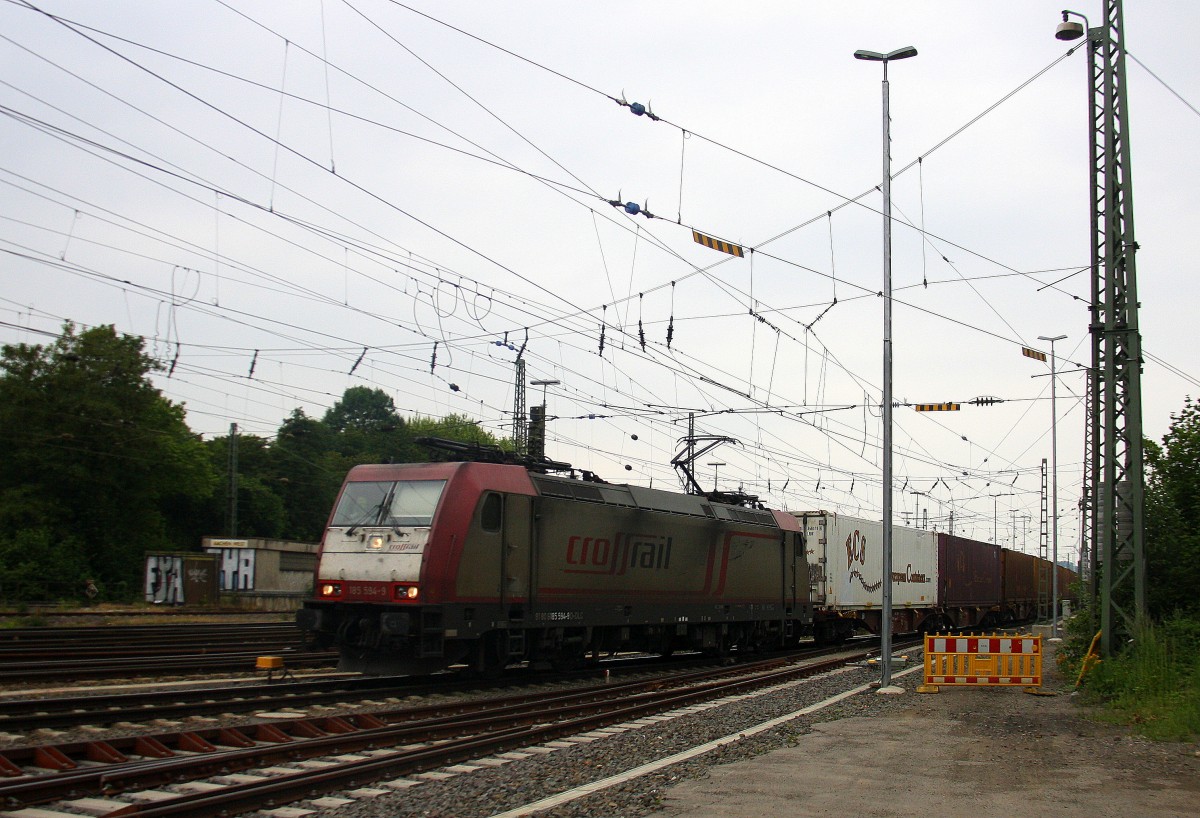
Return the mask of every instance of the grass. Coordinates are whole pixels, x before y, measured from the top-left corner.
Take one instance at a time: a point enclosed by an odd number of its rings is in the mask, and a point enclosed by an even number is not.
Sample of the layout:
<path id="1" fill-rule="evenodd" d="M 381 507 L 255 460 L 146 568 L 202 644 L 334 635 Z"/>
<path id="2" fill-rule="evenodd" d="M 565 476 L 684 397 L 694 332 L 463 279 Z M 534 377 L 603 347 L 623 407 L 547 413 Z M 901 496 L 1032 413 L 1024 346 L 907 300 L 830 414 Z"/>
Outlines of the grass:
<path id="1" fill-rule="evenodd" d="M 1160 623 L 1141 628 L 1128 648 L 1121 654 L 1099 663 L 1087 676 L 1084 687 L 1087 700 L 1103 704 L 1097 715 L 1100 720 L 1132 726 L 1138 733 L 1154 740 L 1185 741 L 1200 735 L 1200 619 L 1177 616 Z"/>

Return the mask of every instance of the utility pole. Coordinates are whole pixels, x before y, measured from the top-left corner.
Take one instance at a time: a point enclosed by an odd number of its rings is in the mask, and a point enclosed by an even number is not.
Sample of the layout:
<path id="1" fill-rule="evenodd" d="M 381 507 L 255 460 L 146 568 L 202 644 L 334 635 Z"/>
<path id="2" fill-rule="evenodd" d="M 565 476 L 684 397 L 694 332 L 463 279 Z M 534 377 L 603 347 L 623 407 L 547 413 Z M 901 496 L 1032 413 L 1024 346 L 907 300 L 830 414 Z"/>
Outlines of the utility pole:
<path id="1" fill-rule="evenodd" d="M 1047 473 L 1047 462 L 1044 457 L 1041 462 L 1040 521 L 1040 530 L 1038 550 L 1039 561 L 1037 571 L 1038 591 L 1037 602 L 1038 608 L 1037 617 L 1040 622 L 1049 616 L 1051 573 L 1052 569 L 1048 564 L 1048 538 Z"/>
<path id="2" fill-rule="evenodd" d="M 1039 340 L 1049 341 L 1051 346 L 1051 395 L 1052 417 L 1051 433 L 1052 445 L 1052 557 L 1051 640 L 1058 639 L 1058 601 L 1059 595 L 1057 562 L 1058 564 L 1058 511 L 1057 450 L 1056 363 L 1055 342 L 1067 338 L 1066 334 L 1054 337 L 1039 336 Z"/>
<path id="3" fill-rule="evenodd" d="M 237 423 L 231 423 L 228 442 L 228 497 L 229 503 L 227 537 L 236 538 L 238 523 L 237 515 L 238 509 L 238 427 Z"/>

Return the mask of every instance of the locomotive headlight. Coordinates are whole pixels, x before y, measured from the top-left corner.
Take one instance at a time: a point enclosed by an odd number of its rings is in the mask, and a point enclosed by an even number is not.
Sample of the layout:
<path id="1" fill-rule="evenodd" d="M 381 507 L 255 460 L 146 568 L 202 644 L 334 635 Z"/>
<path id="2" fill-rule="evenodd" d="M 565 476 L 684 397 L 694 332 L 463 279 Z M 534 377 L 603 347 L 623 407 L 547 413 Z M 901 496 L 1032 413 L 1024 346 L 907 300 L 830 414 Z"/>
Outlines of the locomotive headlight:
<path id="1" fill-rule="evenodd" d="M 341 592 L 341 585 L 338 583 L 325 583 L 320 586 L 320 596 L 325 597 L 333 597 L 340 596 Z"/>
<path id="2" fill-rule="evenodd" d="M 419 588 L 415 586 L 395 585 L 393 593 L 396 600 L 416 600 L 419 596 Z"/>
<path id="3" fill-rule="evenodd" d="M 371 535 L 367 541 L 367 548 L 371 550 L 381 550 L 384 544 L 384 537 L 381 535 Z"/>
<path id="4" fill-rule="evenodd" d="M 406 593 L 407 598 L 414 600 L 418 598 L 419 594 L 419 589 L 415 586 L 411 586 L 407 588 Z"/>

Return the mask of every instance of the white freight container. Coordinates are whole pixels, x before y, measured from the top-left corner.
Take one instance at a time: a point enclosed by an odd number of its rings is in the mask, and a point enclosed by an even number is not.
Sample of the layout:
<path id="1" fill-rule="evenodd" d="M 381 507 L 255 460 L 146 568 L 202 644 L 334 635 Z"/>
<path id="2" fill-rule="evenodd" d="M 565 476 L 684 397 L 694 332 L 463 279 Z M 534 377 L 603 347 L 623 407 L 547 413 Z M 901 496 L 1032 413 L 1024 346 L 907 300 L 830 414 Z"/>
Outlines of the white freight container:
<path id="1" fill-rule="evenodd" d="M 801 520 L 810 568 L 814 607 L 834 611 L 872 610 L 881 608 L 883 596 L 882 523 L 819 510 L 819 512 L 793 512 Z M 934 607 L 937 597 L 937 534 L 932 532 L 892 526 L 892 609 Z"/>

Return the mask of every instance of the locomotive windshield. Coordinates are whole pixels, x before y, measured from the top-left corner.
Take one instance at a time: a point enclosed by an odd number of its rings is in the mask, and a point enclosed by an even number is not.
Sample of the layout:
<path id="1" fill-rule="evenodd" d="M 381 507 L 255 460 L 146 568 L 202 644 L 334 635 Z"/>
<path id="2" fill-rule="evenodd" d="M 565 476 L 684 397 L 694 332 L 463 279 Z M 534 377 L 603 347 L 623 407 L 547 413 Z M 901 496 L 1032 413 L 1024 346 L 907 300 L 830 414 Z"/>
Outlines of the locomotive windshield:
<path id="1" fill-rule="evenodd" d="M 353 482 L 347 484 L 334 513 L 331 525 L 336 527 L 345 526 L 353 528 L 364 526 L 431 526 L 432 517 L 445 485 L 445 480 L 427 480 L 423 481 L 385 481 Z"/>

